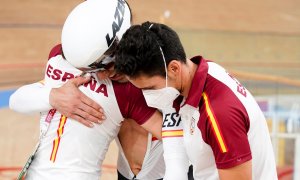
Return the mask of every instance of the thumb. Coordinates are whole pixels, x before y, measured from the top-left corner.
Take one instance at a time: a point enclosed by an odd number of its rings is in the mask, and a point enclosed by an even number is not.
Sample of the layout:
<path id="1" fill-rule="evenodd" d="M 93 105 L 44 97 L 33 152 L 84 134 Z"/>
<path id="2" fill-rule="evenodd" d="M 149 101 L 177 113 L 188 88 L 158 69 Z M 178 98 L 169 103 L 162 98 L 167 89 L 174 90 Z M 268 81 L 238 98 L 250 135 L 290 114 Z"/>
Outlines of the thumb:
<path id="1" fill-rule="evenodd" d="M 79 76 L 80 77 L 77 77 L 73 79 L 72 78 L 72 83 L 76 85 L 77 87 L 83 84 L 87 83 L 91 80 L 91 76 L 87 76 L 83 77 Z"/>

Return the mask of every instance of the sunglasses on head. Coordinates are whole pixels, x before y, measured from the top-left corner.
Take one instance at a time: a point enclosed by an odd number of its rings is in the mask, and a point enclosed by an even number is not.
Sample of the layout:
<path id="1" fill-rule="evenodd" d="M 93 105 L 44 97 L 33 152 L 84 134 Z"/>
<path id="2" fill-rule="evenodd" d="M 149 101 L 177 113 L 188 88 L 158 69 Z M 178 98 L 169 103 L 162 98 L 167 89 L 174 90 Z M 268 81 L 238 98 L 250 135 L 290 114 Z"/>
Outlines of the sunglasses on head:
<path id="1" fill-rule="evenodd" d="M 114 66 L 115 62 L 113 61 L 106 64 L 103 64 L 99 63 L 96 65 L 90 68 L 93 68 L 89 70 L 85 70 L 86 73 L 93 73 L 99 71 L 108 70 L 112 67 Z"/>

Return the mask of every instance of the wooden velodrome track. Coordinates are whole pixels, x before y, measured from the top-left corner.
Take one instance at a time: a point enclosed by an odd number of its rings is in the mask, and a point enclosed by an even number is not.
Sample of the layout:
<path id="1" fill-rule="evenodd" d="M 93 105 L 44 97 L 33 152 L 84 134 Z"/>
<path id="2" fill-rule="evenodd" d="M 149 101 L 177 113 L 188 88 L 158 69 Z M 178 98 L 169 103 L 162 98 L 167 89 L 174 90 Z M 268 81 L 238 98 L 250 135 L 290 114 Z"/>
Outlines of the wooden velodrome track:
<path id="1" fill-rule="evenodd" d="M 194 36 L 205 43 L 198 44 L 204 54 L 213 59 L 221 58 L 226 60 L 220 62 L 241 78 L 263 79 L 263 81 L 279 81 L 284 84 L 299 87 L 300 73 L 300 46 L 299 42 L 300 26 L 300 0 L 267 0 L 262 2 L 258 0 L 253 1 L 243 0 L 221 0 L 217 1 L 197 0 L 182 1 L 178 0 L 128 0 L 133 10 L 134 22 L 138 23 L 148 20 L 159 22 L 164 22 L 173 27 L 182 31 L 182 39 L 190 57 L 199 50 L 190 46 L 196 46 L 193 40 Z M 73 7 L 82 1 L 76 0 L 61 1 L 57 0 L 46 1 L 38 0 L 1 0 L 0 13 L 0 90 L 14 89 L 22 85 L 40 80 L 43 76 L 44 66 L 46 62 L 49 50 L 60 41 L 61 27 L 67 15 Z M 4 105 L 0 110 L 1 119 L 0 124 L 0 143 L 2 156 L 0 160 L 0 179 L 12 179 L 9 173 L 23 165 L 28 155 L 34 146 L 38 135 L 38 115 L 29 116 L 12 112 Z M 104 173 L 103 179 L 115 179 L 115 169 L 117 150 L 115 144 L 113 144 L 105 160 Z M 252 49 L 247 49 L 240 54 L 236 52 L 244 50 L 238 48 L 244 42 L 252 42 L 254 38 L 262 39 L 269 49 L 259 54 L 252 53 L 259 50 L 260 45 L 254 44 Z M 274 70 L 269 69 L 266 73 L 262 73 L 261 66 L 267 68 L 271 62 Z M 163 14 L 167 10 L 171 12 L 170 18 L 164 18 Z M 228 44 L 228 39 L 234 40 L 234 44 Z M 235 57 L 235 61 L 224 61 Z M 0 96 L 0 102 L 6 101 Z M 258 61 L 251 61 L 254 57 Z M 197 32 L 203 32 L 200 36 Z M 209 46 L 209 42 L 214 45 Z M 249 55 L 251 52 L 254 56 Z"/>

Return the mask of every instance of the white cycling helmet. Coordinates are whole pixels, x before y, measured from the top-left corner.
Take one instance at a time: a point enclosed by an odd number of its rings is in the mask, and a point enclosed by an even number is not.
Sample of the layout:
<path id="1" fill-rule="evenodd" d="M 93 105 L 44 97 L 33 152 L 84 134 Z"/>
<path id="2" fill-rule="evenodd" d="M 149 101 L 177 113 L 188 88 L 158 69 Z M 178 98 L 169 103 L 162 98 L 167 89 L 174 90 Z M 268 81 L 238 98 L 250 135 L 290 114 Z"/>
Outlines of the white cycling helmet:
<path id="1" fill-rule="evenodd" d="M 123 34 L 131 26 L 131 13 L 128 4 L 123 0 L 90 0 L 83 2 L 77 6 L 72 11 L 67 18 L 63 26 L 61 39 L 63 52 L 66 59 L 68 61 L 74 66 L 78 68 L 91 68 L 92 63 L 99 62 L 103 59 L 103 55 L 119 40 L 120 40 Z"/>

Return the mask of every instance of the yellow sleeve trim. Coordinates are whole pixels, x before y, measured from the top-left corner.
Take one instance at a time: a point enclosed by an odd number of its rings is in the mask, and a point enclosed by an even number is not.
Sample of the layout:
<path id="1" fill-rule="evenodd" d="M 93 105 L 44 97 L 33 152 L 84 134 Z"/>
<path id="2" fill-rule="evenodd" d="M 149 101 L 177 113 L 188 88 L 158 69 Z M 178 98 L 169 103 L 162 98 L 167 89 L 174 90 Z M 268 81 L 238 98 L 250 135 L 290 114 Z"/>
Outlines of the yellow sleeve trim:
<path id="1" fill-rule="evenodd" d="M 203 96 L 205 104 L 205 108 L 209 118 L 208 118 L 213 128 L 213 130 L 217 139 L 219 145 L 222 152 L 223 153 L 227 152 L 228 150 L 226 146 L 220 130 L 215 117 L 212 110 L 207 96 L 205 92 L 203 92 L 202 96 Z"/>
<path id="2" fill-rule="evenodd" d="M 162 138 L 173 137 L 182 137 L 183 135 L 183 130 L 182 129 L 180 130 L 172 130 L 162 131 Z"/>

